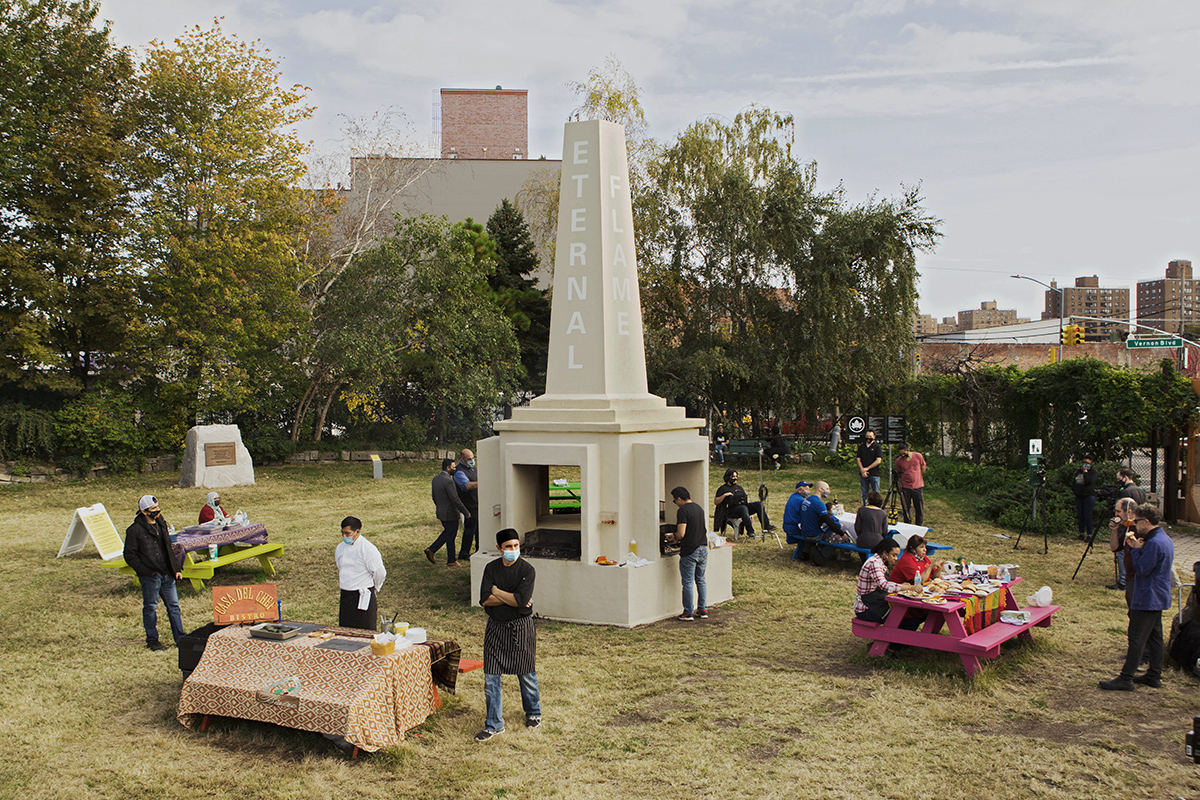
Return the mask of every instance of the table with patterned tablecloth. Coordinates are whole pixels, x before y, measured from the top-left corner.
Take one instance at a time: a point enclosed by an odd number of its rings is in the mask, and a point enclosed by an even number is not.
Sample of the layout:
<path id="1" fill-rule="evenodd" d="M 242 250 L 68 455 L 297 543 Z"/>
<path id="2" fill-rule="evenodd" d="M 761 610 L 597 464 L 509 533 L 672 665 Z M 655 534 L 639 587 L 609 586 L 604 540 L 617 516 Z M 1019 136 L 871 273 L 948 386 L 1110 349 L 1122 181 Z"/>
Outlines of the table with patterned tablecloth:
<path id="1" fill-rule="evenodd" d="M 189 552 L 207 551 L 210 545 L 227 545 L 237 543 L 248 545 L 264 544 L 268 542 L 268 534 L 264 524 L 258 523 L 245 523 L 221 528 L 206 529 L 196 526 L 188 528 L 176 535 L 172 542 L 172 549 L 178 563 L 183 564 Z"/>
<path id="2" fill-rule="evenodd" d="M 205 714 L 239 718 L 345 737 L 350 744 L 369 752 L 398 743 L 410 729 L 420 724 L 435 710 L 436 696 L 431 670 L 433 648 L 414 644 L 386 656 L 375 656 L 368 645 L 351 653 L 318 647 L 322 641 L 304 635 L 283 641 L 252 638 L 247 627 L 233 626 L 211 634 L 199 664 L 184 683 L 176 716 L 185 727 L 195 728 Z M 276 681 L 295 676 L 301 685 L 298 704 L 279 704 L 263 693 Z M 447 649 L 457 654 L 458 646 L 451 641 Z M 371 632 L 356 631 L 364 642 Z"/>

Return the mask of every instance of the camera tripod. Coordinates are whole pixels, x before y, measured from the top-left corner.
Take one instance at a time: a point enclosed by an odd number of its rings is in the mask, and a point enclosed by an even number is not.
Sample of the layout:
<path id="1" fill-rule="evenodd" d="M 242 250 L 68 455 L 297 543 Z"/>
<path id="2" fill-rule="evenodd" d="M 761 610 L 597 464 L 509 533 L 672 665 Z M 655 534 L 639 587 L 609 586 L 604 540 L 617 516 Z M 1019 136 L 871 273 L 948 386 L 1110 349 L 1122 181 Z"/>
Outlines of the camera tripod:
<path id="1" fill-rule="evenodd" d="M 887 516 L 889 524 L 897 524 L 900 519 L 900 509 L 898 509 L 898 482 L 893 480 L 889 485 L 887 495 L 884 500 L 883 507 L 887 509 Z M 907 514 L 905 514 L 905 522 L 908 521 Z"/>
<path id="2" fill-rule="evenodd" d="M 1087 537 L 1085 548 L 1072 578 L 1074 580 L 1081 568 L 1084 561 L 1093 548 L 1094 541 L 1099 529 L 1095 522 L 1095 514 L 1093 518 L 1092 533 Z M 1100 519 L 1113 519 L 1115 512 L 1115 502 L 1112 508 L 1107 508 L 1107 515 L 1101 514 Z"/>
<path id="3" fill-rule="evenodd" d="M 1047 515 L 1045 506 L 1044 487 L 1040 485 L 1034 485 L 1031 500 L 1031 519 L 1036 523 L 1038 516 L 1038 496 L 1039 490 L 1043 490 L 1042 528 L 1044 547 L 1042 550 L 1036 551 L 1040 554 L 1048 554 L 1048 546 Z M 1023 535 L 1023 530 L 1018 536 L 1013 549 L 1019 549 L 1021 539 Z M 1090 539 L 1088 544 L 1089 550 L 1091 545 Z"/>

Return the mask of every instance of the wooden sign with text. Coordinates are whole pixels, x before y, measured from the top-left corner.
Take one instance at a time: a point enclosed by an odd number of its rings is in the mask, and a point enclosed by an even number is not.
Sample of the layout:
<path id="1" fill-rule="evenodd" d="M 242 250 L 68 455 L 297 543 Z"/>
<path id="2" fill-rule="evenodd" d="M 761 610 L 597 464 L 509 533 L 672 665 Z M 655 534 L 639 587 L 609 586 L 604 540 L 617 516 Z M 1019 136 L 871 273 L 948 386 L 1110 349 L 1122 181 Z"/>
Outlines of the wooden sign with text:
<path id="1" fill-rule="evenodd" d="M 227 466 L 236 465 L 237 461 L 236 454 L 236 443 L 232 442 L 227 442 L 223 443 L 205 443 L 205 467 Z"/>
<path id="2" fill-rule="evenodd" d="M 275 584 L 232 586 L 213 587 L 212 591 L 213 621 L 217 624 L 229 624 L 243 622 L 255 622 L 274 621 L 279 618 L 277 589 Z"/>

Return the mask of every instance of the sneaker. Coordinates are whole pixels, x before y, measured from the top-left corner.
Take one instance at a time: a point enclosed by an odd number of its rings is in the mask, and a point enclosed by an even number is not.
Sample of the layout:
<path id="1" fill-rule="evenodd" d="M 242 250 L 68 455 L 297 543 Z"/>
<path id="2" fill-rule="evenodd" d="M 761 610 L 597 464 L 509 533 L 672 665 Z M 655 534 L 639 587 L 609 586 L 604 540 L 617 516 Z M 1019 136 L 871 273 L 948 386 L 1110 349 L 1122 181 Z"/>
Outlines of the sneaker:
<path id="1" fill-rule="evenodd" d="M 701 609 L 697 612 L 697 616 L 701 619 L 708 619 L 709 615 L 707 609 Z"/>
<path id="2" fill-rule="evenodd" d="M 1110 590 L 1123 591 L 1125 590 L 1125 586 L 1119 584 L 1107 585 L 1106 589 Z"/>
<path id="3" fill-rule="evenodd" d="M 683 613 L 677 617 L 677 620 L 682 621 L 694 621 L 694 616 L 689 613 Z"/>
<path id="4" fill-rule="evenodd" d="M 497 736 L 504 732 L 504 729 L 496 730 L 495 731 L 485 728 L 475 735 L 474 740 L 477 742 L 485 742 L 496 736 Z"/>
<path id="5" fill-rule="evenodd" d="M 1108 691 L 1135 691 L 1135 686 L 1132 681 L 1123 679 L 1119 677 L 1112 680 L 1099 682 L 1099 688 Z"/>
<path id="6" fill-rule="evenodd" d="M 764 533 L 769 533 L 773 532 L 777 530 L 776 526 L 770 525 L 772 526 L 767 526 L 763 528 Z"/>
<path id="7" fill-rule="evenodd" d="M 160 641 L 156 640 L 146 644 L 146 648 L 152 651 L 163 651 L 167 649 Z"/>
<path id="8" fill-rule="evenodd" d="M 525 722 L 525 727 L 528 729 L 532 729 L 540 727 L 542 723 L 541 716 L 527 716 Z"/>
<path id="9" fill-rule="evenodd" d="M 1162 684 L 1161 679 L 1152 677 L 1147 674 L 1140 674 L 1142 675 L 1137 675 L 1132 678 L 1133 683 L 1147 686 L 1153 688 L 1161 688 Z"/>
<path id="10" fill-rule="evenodd" d="M 424 551 L 424 553 L 427 559 L 431 564 L 436 564 L 433 551 L 427 547 Z"/>

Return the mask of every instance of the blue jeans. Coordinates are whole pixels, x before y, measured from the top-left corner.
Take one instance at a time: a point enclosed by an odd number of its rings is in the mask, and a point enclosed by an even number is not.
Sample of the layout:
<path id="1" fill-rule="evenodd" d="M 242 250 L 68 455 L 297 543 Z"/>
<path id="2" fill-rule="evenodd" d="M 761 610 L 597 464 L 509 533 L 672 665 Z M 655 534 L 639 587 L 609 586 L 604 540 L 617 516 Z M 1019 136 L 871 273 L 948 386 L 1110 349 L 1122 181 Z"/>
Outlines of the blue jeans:
<path id="1" fill-rule="evenodd" d="M 718 444 L 714 446 L 714 452 L 718 457 L 721 464 L 725 463 L 725 459 L 724 455 L 727 450 L 727 446 L 723 444 Z"/>
<path id="2" fill-rule="evenodd" d="M 682 583 L 683 610 L 685 614 L 692 614 L 694 610 L 707 610 L 707 603 L 705 573 L 707 561 L 707 549 L 706 545 L 701 545 L 689 555 L 680 557 L 679 563 Z M 695 583 L 698 597 L 698 605 L 693 607 L 693 582 Z"/>
<path id="3" fill-rule="evenodd" d="M 864 478 L 860 476 L 861 505 L 867 505 L 867 495 L 869 491 L 880 491 L 880 476 L 869 476 Z"/>
<path id="4" fill-rule="evenodd" d="M 502 712 L 501 675 L 484 674 L 484 684 L 486 707 L 486 715 L 485 728 L 490 731 L 501 731 L 505 727 Z M 541 717 L 540 698 L 536 672 L 530 672 L 517 676 L 521 692 L 523 708 L 526 717 Z"/>
<path id="5" fill-rule="evenodd" d="M 1113 553 L 1116 568 L 1117 580 L 1117 585 L 1123 588 L 1126 584 L 1126 574 L 1123 555 L 1125 554 L 1121 551 Z"/>
<path id="6" fill-rule="evenodd" d="M 159 641 L 157 625 L 157 606 L 160 596 L 166 608 L 174 641 L 177 643 L 184 634 L 180 607 L 177 595 L 175 580 L 172 576 L 155 573 L 149 576 L 138 576 L 143 595 L 143 620 L 147 644 Z"/>

